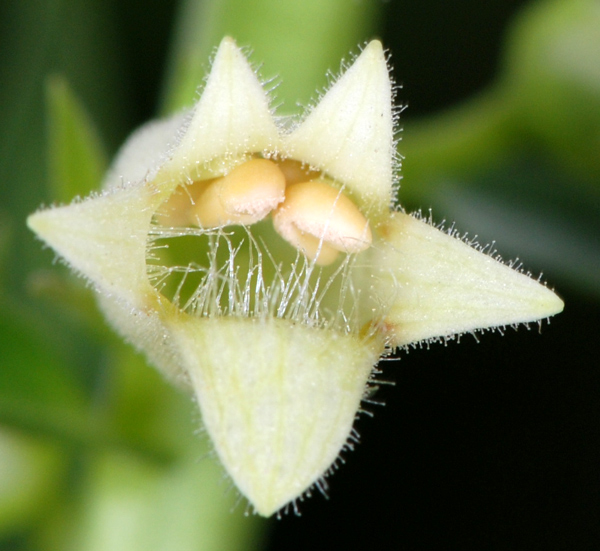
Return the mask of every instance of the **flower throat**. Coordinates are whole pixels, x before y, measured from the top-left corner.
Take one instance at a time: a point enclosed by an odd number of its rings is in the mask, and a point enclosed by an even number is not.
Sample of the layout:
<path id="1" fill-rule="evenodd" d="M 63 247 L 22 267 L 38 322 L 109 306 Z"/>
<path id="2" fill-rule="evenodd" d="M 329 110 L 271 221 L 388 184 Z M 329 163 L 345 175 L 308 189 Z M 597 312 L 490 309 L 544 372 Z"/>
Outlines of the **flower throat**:
<path id="1" fill-rule="evenodd" d="M 238 160 L 229 171 L 212 178 L 190 179 L 180 186 L 157 211 L 151 231 L 147 270 L 153 286 L 176 305 L 189 313 L 202 316 L 234 315 L 259 317 L 274 315 L 279 318 L 301 320 L 317 326 L 326 325 L 350 331 L 357 327 L 357 296 L 350 277 L 355 255 L 369 247 L 372 239 L 369 223 L 350 198 L 322 173 L 293 160 L 282 160 L 253 156 Z"/>

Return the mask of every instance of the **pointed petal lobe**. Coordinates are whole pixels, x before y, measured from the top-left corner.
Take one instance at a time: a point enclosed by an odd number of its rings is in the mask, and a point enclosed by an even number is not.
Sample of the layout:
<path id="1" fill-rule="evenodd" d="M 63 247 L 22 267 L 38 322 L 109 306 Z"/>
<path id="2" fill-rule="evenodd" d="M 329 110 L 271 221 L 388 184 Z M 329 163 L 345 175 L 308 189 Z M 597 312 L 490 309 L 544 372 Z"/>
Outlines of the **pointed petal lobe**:
<path id="1" fill-rule="evenodd" d="M 197 165 L 225 156 L 234 157 L 250 152 L 273 151 L 279 148 L 279 133 L 269 108 L 268 98 L 261 84 L 241 51 L 231 38 L 225 38 L 220 44 L 206 85 L 179 146 L 174 153 L 174 157 L 171 165 L 179 174 L 183 168 L 189 170 Z"/>
<path id="2" fill-rule="evenodd" d="M 533 321 L 551 316 L 562 311 L 563 303 L 551 290 L 534 280 L 419 219 L 402 213 L 395 213 L 392 218 L 381 230 L 385 241 L 373 248 L 374 259 L 382 268 L 376 284 L 377 302 L 383 305 L 382 327 L 390 337 L 395 347 L 435 337 L 444 337 L 480 329 Z"/>
<path id="3" fill-rule="evenodd" d="M 39 211 L 28 218 L 28 226 L 43 240 L 64 258 L 72 268 L 90 280 L 98 290 L 140 307 L 144 304 L 146 295 L 155 293 L 148 283 L 146 272 L 146 242 L 151 218 L 156 208 L 156 199 L 148 188 L 140 185 L 107 193 L 65 206 Z"/>
<path id="4" fill-rule="evenodd" d="M 328 471 L 347 441 L 372 368 L 382 349 L 358 337 L 294 324 L 282 320 L 220 319 L 190 318 L 178 321 L 171 329 L 193 383 L 204 422 L 222 462 L 240 490 L 251 502 L 259 514 L 269 516 L 289 502 L 299 497 Z"/>
<path id="5" fill-rule="evenodd" d="M 287 139 L 287 149 L 294 158 L 310 163 L 345 184 L 347 190 L 368 214 L 383 212 L 389 208 L 392 198 L 394 143 L 391 83 L 384 53 L 380 42 L 374 40 L 364 50 L 354 63 L 332 87 L 299 127 Z"/>

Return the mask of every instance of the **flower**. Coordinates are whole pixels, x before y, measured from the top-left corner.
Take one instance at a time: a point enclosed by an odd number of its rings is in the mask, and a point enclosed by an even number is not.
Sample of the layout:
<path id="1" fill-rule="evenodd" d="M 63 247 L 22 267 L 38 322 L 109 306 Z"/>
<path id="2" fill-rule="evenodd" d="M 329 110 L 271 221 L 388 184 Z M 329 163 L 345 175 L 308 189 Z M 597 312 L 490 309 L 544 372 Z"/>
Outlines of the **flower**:
<path id="1" fill-rule="evenodd" d="M 268 516 L 322 483 L 344 448 L 351 447 L 353 422 L 378 359 L 392 348 L 484 328 L 533 321 L 560 312 L 563 302 L 548 288 L 418 217 L 393 209 L 396 165 L 392 89 L 384 51 L 378 41 L 371 42 L 300 123 L 273 115 L 261 83 L 232 39 L 222 40 L 201 97 L 191 112 L 144 126 L 127 141 L 106 178 L 103 191 L 68 205 L 42 210 L 28 217 L 29 227 L 92 285 L 108 321 L 172 381 L 195 392 L 205 426 L 224 467 L 259 514 Z"/>

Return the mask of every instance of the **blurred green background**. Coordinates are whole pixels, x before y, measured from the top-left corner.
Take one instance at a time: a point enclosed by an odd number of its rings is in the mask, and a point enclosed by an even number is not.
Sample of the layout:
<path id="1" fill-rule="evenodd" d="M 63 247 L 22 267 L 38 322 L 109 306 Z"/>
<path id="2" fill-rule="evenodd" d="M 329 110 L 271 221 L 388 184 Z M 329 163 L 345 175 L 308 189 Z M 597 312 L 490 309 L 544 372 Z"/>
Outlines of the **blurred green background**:
<path id="1" fill-rule="evenodd" d="M 596 0 L 492 0 L 485 2 L 327 0 L 187 1 L 9 0 L 0 7 L 0 550 L 198 550 L 354 548 L 453 549 L 593 549 L 600 541 L 600 376 L 598 372 L 600 311 L 600 5 Z M 566 301 L 565 312 L 538 330 L 489 334 L 405 352 L 383 363 L 384 375 L 397 386 L 379 391 L 387 406 L 358 421 L 363 440 L 331 482 L 329 502 L 318 495 L 300 505 L 302 516 L 268 520 L 243 515 L 246 509 L 210 455 L 193 402 L 170 387 L 127 346 L 114 337 L 96 312 L 90 292 L 36 242 L 23 220 L 39 206 L 89 193 L 126 135 L 144 121 L 191 103 L 208 66 L 209 55 L 225 32 L 252 49 L 251 58 L 265 79 L 276 78 L 279 112 L 299 112 L 327 84 L 326 71 L 338 74 L 341 58 L 372 37 L 380 37 L 391 53 L 398 105 L 402 105 L 400 153 L 404 156 L 399 202 L 409 210 L 420 209 L 494 245 L 506 259 L 521 258 L 525 269 L 544 276 Z"/>

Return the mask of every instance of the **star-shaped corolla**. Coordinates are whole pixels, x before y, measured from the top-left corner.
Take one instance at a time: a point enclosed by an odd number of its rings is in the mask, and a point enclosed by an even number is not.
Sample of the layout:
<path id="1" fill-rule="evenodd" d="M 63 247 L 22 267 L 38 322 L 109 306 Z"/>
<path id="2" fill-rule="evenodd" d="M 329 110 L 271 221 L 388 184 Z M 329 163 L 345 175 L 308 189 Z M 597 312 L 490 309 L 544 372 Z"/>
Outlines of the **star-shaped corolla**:
<path id="1" fill-rule="evenodd" d="M 222 464 L 258 513 L 267 516 L 321 484 L 343 449 L 351 444 L 353 422 L 379 357 L 391 348 L 478 329 L 537 320 L 560 312 L 563 302 L 544 286 L 425 222 L 391 207 L 394 196 L 395 151 L 392 91 L 385 55 L 379 41 L 372 41 L 300 124 L 272 115 L 267 94 L 234 41 L 225 37 L 219 48 L 201 97 L 191 112 L 140 128 L 123 147 L 106 179 L 103 191 L 88 198 L 32 214 L 27 224 L 94 288 L 108 321 L 173 381 L 194 391 L 206 426 Z"/>

